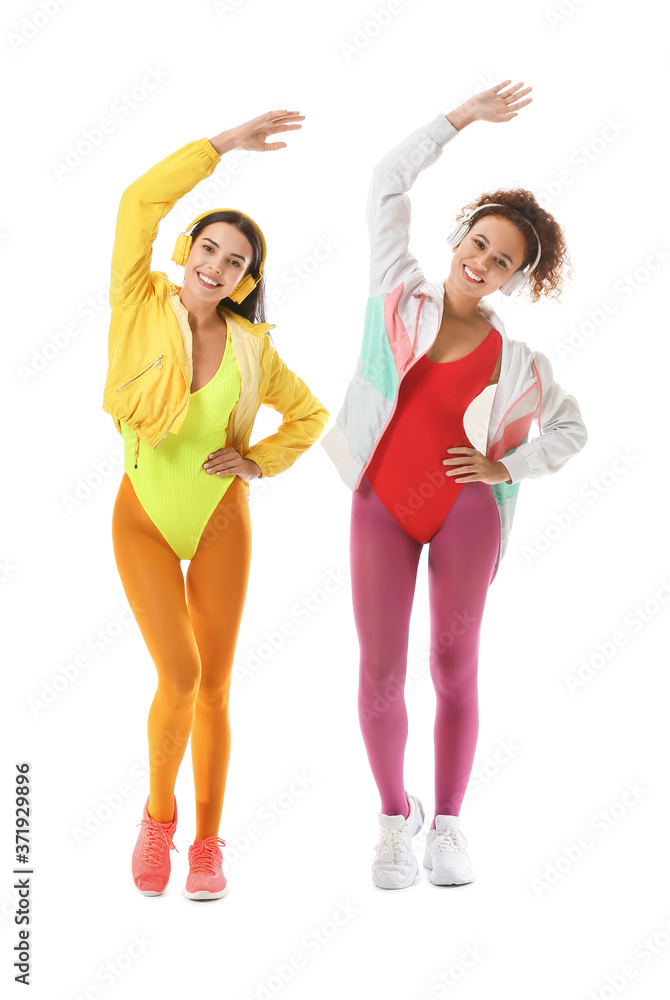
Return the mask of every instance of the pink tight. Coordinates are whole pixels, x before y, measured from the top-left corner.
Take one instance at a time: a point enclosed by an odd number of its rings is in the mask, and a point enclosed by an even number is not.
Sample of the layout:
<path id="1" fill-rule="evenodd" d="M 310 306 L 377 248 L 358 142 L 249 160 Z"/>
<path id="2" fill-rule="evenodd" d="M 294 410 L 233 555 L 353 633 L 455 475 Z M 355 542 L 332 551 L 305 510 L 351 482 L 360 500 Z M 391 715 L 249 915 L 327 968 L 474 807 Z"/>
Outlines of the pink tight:
<path id="1" fill-rule="evenodd" d="M 477 677 L 479 640 L 484 606 L 499 547 L 499 517 L 491 488 L 483 482 L 465 483 L 444 522 L 429 544 L 430 668 L 437 704 L 434 732 L 435 760 L 435 814 L 458 815 L 472 768 L 479 728 Z M 403 777 L 403 764 L 408 725 L 404 694 L 410 617 L 422 544 L 409 536 L 384 507 L 365 476 L 352 498 L 350 549 L 353 607 L 360 648 L 359 719 L 368 758 L 381 798 L 381 813 L 409 815 Z"/>

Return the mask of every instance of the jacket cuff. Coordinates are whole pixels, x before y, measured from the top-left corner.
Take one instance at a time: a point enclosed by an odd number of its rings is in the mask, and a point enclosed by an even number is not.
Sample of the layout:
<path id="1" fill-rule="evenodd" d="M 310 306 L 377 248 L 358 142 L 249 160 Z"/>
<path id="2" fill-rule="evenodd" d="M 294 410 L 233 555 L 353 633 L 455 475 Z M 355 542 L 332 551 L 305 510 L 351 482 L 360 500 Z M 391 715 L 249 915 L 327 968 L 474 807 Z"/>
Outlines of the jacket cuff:
<path id="1" fill-rule="evenodd" d="M 244 458 L 255 462 L 261 470 L 262 478 L 265 478 L 270 475 L 270 468 L 262 458 L 253 452 L 253 449 L 252 449 L 244 455 Z"/>
<path id="2" fill-rule="evenodd" d="M 200 140 L 201 149 L 207 154 L 214 164 L 218 164 L 221 159 L 220 155 L 207 138 L 204 138 Z"/>
<path id="3" fill-rule="evenodd" d="M 508 470 L 512 481 L 512 485 L 531 476 L 531 468 L 524 454 L 517 449 L 515 452 L 504 456 L 499 460 Z"/>
<path id="4" fill-rule="evenodd" d="M 439 114 L 425 126 L 425 130 L 430 136 L 432 140 L 441 146 L 443 146 L 451 139 L 459 134 L 459 130 L 454 127 L 443 114 Z"/>

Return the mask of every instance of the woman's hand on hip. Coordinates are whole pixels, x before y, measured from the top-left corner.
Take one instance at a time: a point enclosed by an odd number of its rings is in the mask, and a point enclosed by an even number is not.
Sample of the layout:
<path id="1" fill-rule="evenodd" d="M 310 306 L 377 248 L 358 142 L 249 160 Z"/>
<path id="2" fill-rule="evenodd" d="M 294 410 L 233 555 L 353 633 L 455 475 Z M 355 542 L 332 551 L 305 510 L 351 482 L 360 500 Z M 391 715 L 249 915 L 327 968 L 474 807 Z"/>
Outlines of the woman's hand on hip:
<path id="1" fill-rule="evenodd" d="M 298 113 L 282 110 L 265 113 L 238 126 L 222 132 L 217 136 L 209 140 L 221 157 L 226 152 L 236 148 L 263 152 L 276 150 L 286 147 L 286 142 L 265 142 L 267 136 L 280 132 L 302 128 L 300 122 L 305 118 Z"/>
<path id="2" fill-rule="evenodd" d="M 460 446 L 446 449 L 450 453 L 458 453 L 459 457 L 444 459 L 442 464 L 456 467 L 445 470 L 447 476 L 453 476 L 455 482 L 462 483 L 480 481 L 490 485 L 511 481 L 510 474 L 502 462 L 494 462 L 486 458 L 482 453 L 471 447 Z M 459 476 L 464 478 L 455 478 Z"/>
<path id="3" fill-rule="evenodd" d="M 253 460 L 245 459 L 233 447 L 227 447 L 217 450 L 209 455 L 207 460 L 202 466 L 208 474 L 215 474 L 221 476 L 231 476 L 235 475 L 247 482 L 262 475 L 261 469 Z"/>

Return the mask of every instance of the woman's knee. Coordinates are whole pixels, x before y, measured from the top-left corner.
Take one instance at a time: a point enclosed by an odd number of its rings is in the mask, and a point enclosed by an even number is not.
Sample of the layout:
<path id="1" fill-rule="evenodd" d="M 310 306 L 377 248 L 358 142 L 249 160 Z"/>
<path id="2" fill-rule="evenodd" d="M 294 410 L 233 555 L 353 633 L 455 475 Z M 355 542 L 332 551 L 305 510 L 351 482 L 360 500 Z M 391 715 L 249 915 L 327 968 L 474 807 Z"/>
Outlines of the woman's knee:
<path id="1" fill-rule="evenodd" d="M 186 664 L 182 662 L 158 669 L 158 690 L 162 696 L 178 702 L 189 700 L 195 701 L 199 691 L 201 676 L 201 669 L 200 664 Z"/>
<path id="2" fill-rule="evenodd" d="M 396 691 L 395 697 L 403 694 L 405 684 L 406 668 L 390 666 L 387 659 L 374 657 L 368 659 L 362 658 L 360 664 L 359 689 L 370 694 L 383 694 L 389 698 Z"/>
<path id="3" fill-rule="evenodd" d="M 457 643 L 446 648 L 438 643 L 431 644 L 430 657 L 430 671 L 434 686 L 437 694 L 452 697 L 470 691 L 477 681 L 478 657 L 477 646 L 469 642 Z"/>
<path id="4" fill-rule="evenodd" d="M 226 709 L 229 703 L 231 680 L 231 676 L 229 671 L 225 677 L 214 679 L 208 679 L 203 676 L 197 694 L 197 699 L 198 705 L 203 704 L 212 709 Z"/>

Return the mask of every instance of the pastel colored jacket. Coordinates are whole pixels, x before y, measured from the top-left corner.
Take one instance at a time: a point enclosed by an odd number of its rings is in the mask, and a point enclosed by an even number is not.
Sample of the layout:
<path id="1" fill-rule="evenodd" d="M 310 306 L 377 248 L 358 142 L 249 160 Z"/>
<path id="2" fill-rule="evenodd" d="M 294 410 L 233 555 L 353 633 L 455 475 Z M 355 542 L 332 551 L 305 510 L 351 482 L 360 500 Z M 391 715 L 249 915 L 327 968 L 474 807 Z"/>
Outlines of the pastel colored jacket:
<path id="1" fill-rule="evenodd" d="M 138 458 L 140 437 L 156 449 L 169 433 L 177 434 L 187 414 L 193 372 L 192 335 L 187 310 L 179 296 L 180 287 L 171 282 L 165 273 L 151 270 L 152 249 L 160 221 L 184 194 L 213 172 L 221 157 L 207 138 L 191 141 L 165 158 L 127 187 L 120 201 L 111 266 L 110 303 L 112 309 L 108 346 L 108 371 L 103 393 L 103 409 L 111 415 L 120 434 L 122 420 L 136 433 L 135 462 Z M 241 378 L 240 398 L 230 417 L 225 445 L 257 463 L 263 476 L 273 476 L 285 470 L 320 437 L 330 414 L 305 383 L 286 366 L 270 342 L 269 331 L 275 324 L 253 322 L 221 305 L 217 311 L 226 320 Z M 284 419 L 276 432 L 250 446 L 250 437 L 257 411 L 262 403 L 280 411 Z"/>
<path id="2" fill-rule="evenodd" d="M 460 133 L 441 113 L 423 127 L 417 129 L 380 161 L 373 173 L 368 195 L 367 218 L 371 247 L 370 282 L 360 355 L 336 422 L 320 441 L 346 485 L 355 491 L 396 408 L 400 383 L 412 366 L 430 349 L 439 331 L 443 314 L 444 285 L 428 282 L 408 248 L 411 210 L 407 194 L 419 173 L 442 155 L 443 147 Z M 467 408 L 463 423 L 473 446 L 492 461 L 504 461 L 513 483 L 491 485 L 500 520 L 500 543 L 491 583 L 506 551 L 521 480 L 556 472 L 585 445 L 588 436 L 577 401 L 553 379 L 551 363 L 543 353 L 531 350 L 525 343 L 508 338 L 502 321 L 483 297 L 477 309 L 502 336 L 502 354 L 499 381 L 485 388 Z M 539 436 L 528 440 L 532 421 L 537 419 Z"/>

